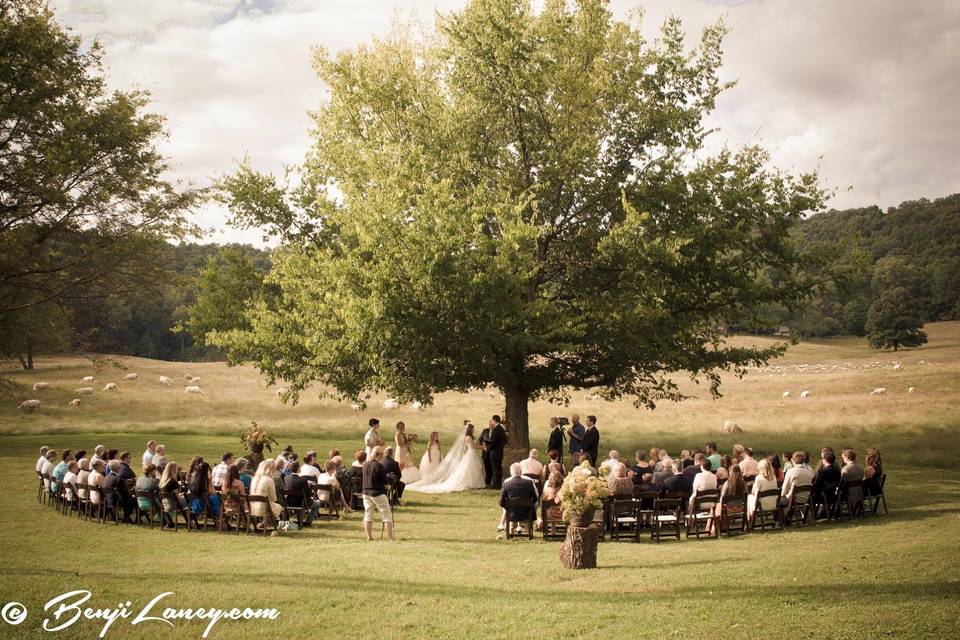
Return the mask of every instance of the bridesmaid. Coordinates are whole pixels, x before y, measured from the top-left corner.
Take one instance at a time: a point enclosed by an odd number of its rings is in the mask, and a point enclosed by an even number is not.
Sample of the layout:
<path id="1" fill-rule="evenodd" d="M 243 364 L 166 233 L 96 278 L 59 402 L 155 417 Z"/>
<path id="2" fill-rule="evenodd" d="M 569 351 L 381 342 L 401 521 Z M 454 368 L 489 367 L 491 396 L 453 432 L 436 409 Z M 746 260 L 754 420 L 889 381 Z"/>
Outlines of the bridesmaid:
<path id="1" fill-rule="evenodd" d="M 405 423 L 401 421 L 396 424 L 395 443 L 395 456 L 401 470 L 402 474 L 401 478 L 404 483 L 410 483 L 415 482 L 420 479 L 421 475 L 414 463 L 411 450 L 411 443 L 417 439 L 415 435 L 407 435 L 405 429 Z"/>
<path id="2" fill-rule="evenodd" d="M 439 441 L 439 433 L 436 431 L 431 432 L 427 448 L 421 460 L 420 467 L 421 476 L 424 477 L 438 467 L 442 460 L 442 453 Z"/>

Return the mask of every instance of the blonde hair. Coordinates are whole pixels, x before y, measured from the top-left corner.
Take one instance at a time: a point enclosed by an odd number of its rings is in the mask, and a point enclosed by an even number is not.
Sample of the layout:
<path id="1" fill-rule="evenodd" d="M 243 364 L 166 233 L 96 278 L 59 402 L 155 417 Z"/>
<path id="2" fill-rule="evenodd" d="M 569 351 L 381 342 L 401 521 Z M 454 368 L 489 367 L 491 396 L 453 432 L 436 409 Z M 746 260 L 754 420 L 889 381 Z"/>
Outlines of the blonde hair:
<path id="1" fill-rule="evenodd" d="M 768 459 L 764 458 L 759 461 L 758 466 L 758 475 L 759 475 L 768 480 L 774 480 L 775 477 L 772 466 Z"/>
<path id="2" fill-rule="evenodd" d="M 179 478 L 179 473 L 180 469 L 178 463 L 171 461 L 164 466 L 159 483 L 161 487 L 163 486 L 172 479 L 177 481 Z"/>

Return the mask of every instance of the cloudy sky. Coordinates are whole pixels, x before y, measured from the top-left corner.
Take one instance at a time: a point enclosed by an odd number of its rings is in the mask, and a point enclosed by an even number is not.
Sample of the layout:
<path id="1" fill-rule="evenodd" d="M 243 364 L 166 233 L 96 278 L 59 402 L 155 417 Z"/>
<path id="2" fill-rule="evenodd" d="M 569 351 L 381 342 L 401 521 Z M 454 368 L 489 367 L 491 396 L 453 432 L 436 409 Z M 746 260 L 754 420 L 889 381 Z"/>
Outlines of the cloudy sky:
<path id="1" fill-rule="evenodd" d="M 693 38 L 703 26 L 724 16 L 731 30 L 725 45 L 724 79 L 738 79 L 739 85 L 723 95 L 710 123 L 720 128 L 713 145 L 760 142 L 772 151 L 775 165 L 797 171 L 820 168 L 825 184 L 838 189 L 831 205 L 838 208 L 878 204 L 886 208 L 907 199 L 932 198 L 960 191 L 960 3 L 955 0 L 726 0 L 613 0 L 610 7 L 621 18 L 640 6 L 645 10 L 643 28 L 652 38 L 664 16 L 672 12 L 683 19 Z M 170 135 L 162 149 L 171 160 L 175 177 L 201 184 L 229 171 L 247 154 L 260 170 L 278 171 L 284 163 L 298 163 L 309 145 L 307 112 L 321 101 L 324 89 L 310 68 L 310 48 L 319 44 L 332 51 L 352 47 L 388 30 L 393 20 L 431 24 L 435 13 L 461 7 L 466 0 L 53 0 L 58 19 L 86 37 L 97 37 L 103 42 L 110 81 L 116 87 L 138 87 L 151 91 L 155 110 L 167 116 Z M 196 213 L 210 240 L 260 242 L 259 233 L 231 230 L 225 223 L 225 212 L 212 205 Z"/>

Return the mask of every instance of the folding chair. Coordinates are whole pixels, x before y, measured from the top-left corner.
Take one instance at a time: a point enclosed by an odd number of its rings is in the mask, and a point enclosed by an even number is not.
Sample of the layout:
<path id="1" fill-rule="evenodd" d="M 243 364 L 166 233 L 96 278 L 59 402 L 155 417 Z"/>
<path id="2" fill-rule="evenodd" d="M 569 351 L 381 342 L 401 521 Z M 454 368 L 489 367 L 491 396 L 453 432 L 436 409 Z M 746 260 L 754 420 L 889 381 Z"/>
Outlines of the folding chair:
<path id="1" fill-rule="evenodd" d="M 795 513 L 798 517 L 797 524 L 799 526 L 816 523 L 812 500 L 812 493 L 813 487 L 809 484 L 795 485 L 787 504 L 784 515 L 785 524 L 792 524 Z"/>
<path id="2" fill-rule="evenodd" d="M 640 491 L 634 491 L 634 500 L 637 501 L 639 525 L 642 528 L 651 528 L 654 511 L 653 507 L 656 500 L 661 497 L 660 492 Z"/>
<path id="3" fill-rule="evenodd" d="M 286 499 L 284 509 L 287 521 L 296 518 L 298 528 L 303 528 L 306 517 L 306 511 L 309 507 L 311 499 L 310 497 L 316 484 L 312 483 L 308 483 L 308 488 L 285 492 Z"/>
<path id="4" fill-rule="evenodd" d="M 182 516 L 188 532 L 190 531 L 192 523 L 191 518 L 191 514 L 189 506 L 181 505 L 177 494 L 160 490 L 159 495 L 164 515 L 169 517 L 173 524 L 173 532 L 179 531 L 179 516 Z M 164 521 L 164 523 L 160 530 L 169 529 Z"/>
<path id="5" fill-rule="evenodd" d="M 339 506 L 334 486 L 329 484 L 318 484 L 313 486 L 315 487 L 314 495 L 321 504 L 321 509 L 326 509 L 327 514 L 319 514 L 330 519 L 339 519 Z M 327 496 L 325 499 L 320 496 L 321 492 Z M 391 500 L 391 506 L 394 506 L 394 502 Z"/>
<path id="6" fill-rule="evenodd" d="M 553 539 L 564 539 L 566 535 L 567 523 L 562 517 L 558 518 L 550 518 L 551 509 L 557 506 L 555 500 L 543 500 L 541 503 L 541 515 L 543 539 L 546 541 Z"/>
<path id="7" fill-rule="evenodd" d="M 882 474 L 878 481 L 878 488 L 865 493 L 864 500 L 864 514 L 869 513 L 873 515 L 879 515 L 878 507 L 882 504 L 885 516 L 888 512 L 887 503 L 886 505 L 884 490 L 886 474 Z"/>
<path id="8" fill-rule="evenodd" d="M 135 520 L 137 527 L 141 524 L 142 516 L 147 515 L 149 528 L 152 529 L 154 525 L 154 521 L 157 515 L 163 512 L 157 508 L 158 495 L 156 491 L 139 490 L 135 490 L 136 509 Z M 148 510 L 143 509 L 140 502 L 141 499 L 148 500 L 150 505 Z"/>
<path id="9" fill-rule="evenodd" d="M 839 504 L 839 484 L 830 482 L 823 485 L 818 496 L 819 502 L 815 500 L 814 511 L 814 517 L 817 518 L 821 509 L 823 510 L 825 519 L 828 521 L 835 519 L 837 515 L 837 511 Z"/>
<path id="10" fill-rule="evenodd" d="M 37 499 L 38 503 L 43 504 L 46 499 L 46 486 L 44 482 L 44 475 L 39 471 L 35 471 L 38 478 L 38 490 Z"/>
<path id="11" fill-rule="evenodd" d="M 235 518 L 236 523 L 235 528 L 235 532 L 238 536 L 242 527 L 245 531 L 249 526 L 249 519 L 246 511 L 247 503 L 243 494 L 232 492 L 227 492 L 226 494 L 222 494 L 221 507 L 218 518 L 218 533 L 222 533 L 225 528 L 229 530 L 231 523 Z"/>
<path id="12" fill-rule="evenodd" d="M 654 504 L 654 512 L 652 521 L 651 538 L 659 542 L 662 537 L 673 537 L 680 541 L 681 537 L 681 530 L 682 526 L 680 500 L 675 498 L 658 498 Z M 664 532 L 669 530 L 669 534 Z"/>
<path id="13" fill-rule="evenodd" d="M 692 507 L 685 516 L 686 526 L 686 538 L 690 537 L 692 533 L 697 538 L 705 534 L 710 535 L 709 530 L 715 526 L 715 508 L 719 500 L 719 492 L 715 490 L 705 490 L 697 493 Z"/>
<path id="14" fill-rule="evenodd" d="M 350 505 L 352 509 L 356 511 L 362 511 L 364 507 L 362 497 L 362 477 L 358 475 L 350 475 L 351 495 Z"/>
<path id="15" fill-rule="evenodd" d="M 531 540 L 533 539 L 533 528 L 536 510 L 536 501 L 531 498 L 524 498 L 520 499 L 508 499 L 505 509 L 507 513 L 505 533 L 508 540 L 517 537 L 525 537 Z M 528 514 L 528 518 L 521 520 L 515 520 L 510 517 L 512 509 L 526 509 Z M 514 524 L 525 524 L 527 529 L 524 535 L 518 534 L 510 526 Z"/>
<path id="16" fill-rule="evenodd" d="M 91 486 L 83 483 L 77 483 L 77 489 L 79 493 L 78 498 L 78 517 L 82 514 L 85 520 L 89 520 L 92 511 L 94 506 L 90 498 Z"/>
<path id="17" fill-rule="evenodd" d="M 846 508 L 847 514 L 850 519 L 864 514 L 864 496 L 862 488 L 862 479 L 848 482 L 842 482 L 836 512 L 838 518 L 844 516 L 844 508 Z"/>
<path id="18" fill-rule="evenodd" d="M 116 488 L 110 489 L 98 488 L 100 495 L 101 518 L 98 521 L 104 524 L 111 515 L 115 525 L 119 525 L 119 512 L 122 507 L 121 502 L 121 496 Z"/>
<path id="19" fill-rule="evenodd" d="M 188 493 L 187 500 L 189 511 L 189 517 L 193 522 L 197 529 L 206 532 L 207 528 L 210 523 L 210 517 L 212 515 L 212 508 L 206 494 L 198 495 L 199 494 Z M 202 513 L 195 513 L 192 508 L 192 501 L 199 498 L 203 503 L 203 508 Z M 215 515 L 213 524 L 217 526 L 217 518 Z M 202 528 L 201 529 L 200 516 L 203 516 Z"/>
<path id="20" fill-rule="evenodd" d="M 770 489 L 758 492 L 755 515 L 751 528 L 751 531 L 759 528 L 761 531 L 783 529 L 782 509 L 780 503 L 780 490 L 776 489 Z M 771 511 L 763 508 L 763 498 L 775 498 L 776 501 L 775 506 Z"/>
<path id="21" fill-rule="evenodd" d="M 747 516 L 747 493 L 742 496 L 738 497 L 727 495 L 722 496 L 720 501 L 721 507 L 721 514 L 718 525 L 718 534 L 722 532 L 729 536 L 738 535 L 746 532 Z"/>
<path id="22" fill-rule="evenodd" d="M 620 541 L 623 530 L 632 531 L 632 538 L 635 543 L 639 541 L 640 526 L 639 504 L 634 498 L 632 494 L 628 495 L 614 495 L 610 504 L 610 521 L 611 540 Z"/>
<path id="23" fill-rule="evenodd" d="M 81 514 L 80 512 L 81 500 L 78 488 L 78 484 L 74 481 L 69 483 L 65 483 L 67 489 L 72 497 L 68 502 L 64 509 L 68 516 L 72 516 L 74 511 L 76 511 L 78 519 Z"/>
<path id="24" fill-rule="evenodd" d="M 277 531 L 277 521 L 273 514 L 271 504 L 266 496 L 254 495 L 248 495 L 247 500 L 250 507 L 250 514 L 249 518 L 250 526 L 248 533 L 254 534 L 261 533 L 265 536 L 272 530 Z M 261 516 L 253 515 L 252 504 L 263 504 L 265 514 Z M 262 530 L 258 531 L 256 525 L 261 522 L 263 526 Z"/>

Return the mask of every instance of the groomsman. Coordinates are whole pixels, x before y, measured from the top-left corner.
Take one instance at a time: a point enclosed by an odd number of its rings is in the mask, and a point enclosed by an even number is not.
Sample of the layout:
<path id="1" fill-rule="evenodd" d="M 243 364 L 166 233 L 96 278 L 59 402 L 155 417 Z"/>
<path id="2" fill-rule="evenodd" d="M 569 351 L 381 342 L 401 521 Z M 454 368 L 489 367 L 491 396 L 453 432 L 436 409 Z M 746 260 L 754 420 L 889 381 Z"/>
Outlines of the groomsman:
<path id="1" fill-rule="evenodd" d="M 492 483 L 493 469 L 490 456 L 491 432 L 489 425 L 482 430 L 478 440 L 482 448 L 482 459 L 484 468 L 485 484 L 486 488 L 492 488 Z"/>
<path id="2" fill-rule="evenodd" d="M 504 450 L 507 440 L 506 432 L 503 426 L 499 415 L 494 415 L 489 422 L 490 434 L 489 456 L 492 469 L 492 488 L 497 489 L 502 489 L 502 471 Z"/>
<path id="3" fill-rule="evenodd" d="M 548 455 L 551 450 L 555 450 L 562 455 L 565 436 L 563 428 L 559 424 L 559 419 L 553 416 L 550 420 L 550 425 L 551 429 L 547 449 Z"/>
<path id="4" fill-rule="evenodd" d="M 597 420 L 595 416 L 591 415 L 587 417 L 587 428 L 582 441 L 582 453 L 590 455 L 591 464 L 597 466 L 598 455 L 599 449 L 600 435 L 596 425 Z"/>

